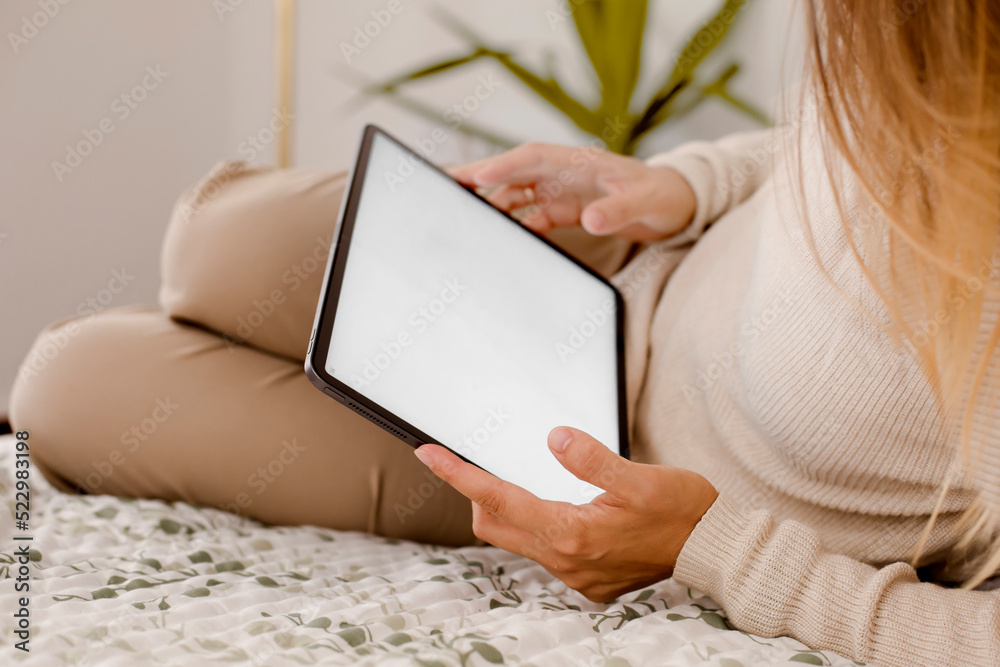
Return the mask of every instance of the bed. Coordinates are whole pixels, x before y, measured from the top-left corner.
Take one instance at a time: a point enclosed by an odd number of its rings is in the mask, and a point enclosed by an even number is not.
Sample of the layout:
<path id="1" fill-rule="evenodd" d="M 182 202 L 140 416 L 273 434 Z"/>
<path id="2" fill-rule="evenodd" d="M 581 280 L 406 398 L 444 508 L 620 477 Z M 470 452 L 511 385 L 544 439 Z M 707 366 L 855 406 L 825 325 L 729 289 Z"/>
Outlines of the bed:
<path id="1" fill-rule="evenodd" d="M 858 665 L 830 652 L 813 651 L 789 638 L 765 639 L 732 630 L 714 602 L 669 580 L 605 605 L 589 602 L 530 561 L 493 548 L 445 548 L 312 527 L 269 527 L 215 510 L 178 503 L 60 494 L 32 471 L 30 528 L 32 560 L 30 653 L 16 650 L 11 615 L 19 603 L 10 577 L 16 569 L 14 531 L 13 436 L 0 436 L 0 486 L 5 507 L 0 548 L 1 665 L 168 665 L 248 664 L 281 666 L 358 664 L 442 666 L 515 665 L 586 665 L 616 667 L 647 665 L 715 665 L 726 667 L 781 664 Z"/>

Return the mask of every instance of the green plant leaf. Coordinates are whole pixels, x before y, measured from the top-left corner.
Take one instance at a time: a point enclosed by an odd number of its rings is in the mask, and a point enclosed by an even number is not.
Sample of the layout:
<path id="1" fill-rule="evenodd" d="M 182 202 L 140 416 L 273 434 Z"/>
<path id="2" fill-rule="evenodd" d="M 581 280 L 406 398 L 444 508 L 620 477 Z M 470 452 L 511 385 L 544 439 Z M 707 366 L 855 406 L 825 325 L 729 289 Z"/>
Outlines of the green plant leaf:
<path id="1" fill-rule="evenodd" d="M 577 127 L 591 134 L 599 133 L 601 129 L 601 118 L 592 112 L 586 105 L 578 101 L 566 92 L 554 77 L 544 78 L 517 62 L 509 53 L 487 46 L 487 41 L 452 14 L 438 7 L 435 12 L 439 19 L 446 27 L 461 38 L 466 40 L 474 50 L 494 59 L 534 92 L 569 118 Z"/>
<path id="2" fill-rule="evenodd" d="M 596 114 L 585 105 L 568 94 L 554 78 L 544 79 L 527 68 L 519 64 L 508 54 L 497 52 L 491 52 L 487 54 L 492 57 L 539 96 L 566 116 L 581 130 L 594 135 L 599 134 L 603 126 L 603 118 L 600 114 Z"/>
<path id="3" fill-rule="evenodd" d="M 587 0 L 573 7 L 573 17 L 578 36 L 601 85 L 601 112 L 605 115 L 620 115 L 628 112 L 630 101 L 640 72 L 643 35 L 646 21 L 647 0 Z"/>
<path id="4" fill-rule="evenodd" d="M 733 78 L 739 69 L 738 64 L 731 64 L 718 78 L 708 85 L 701 87 L 697 95 L 693 96 L 682 106 L 675 107 L 671 117 L 675 119 L 680 118 L 690 112 L 708 97 L 713 96 L 717 97 L 763 125 L 768 126 L 773 123 L 772 119 L 766 114 L 758 109 L 750 103 L 741 99 L 729 91 L 728 86 L 729 81 Z"/>
<path id="5" fill-rule="evenodd" d="M 732 63 L 716 80 L 701 90 L 707 96 L 716 96 L 763 125 L 771 125 L 772 121 L 766 114 L 750 103 L 735 95 L 728 90 L 729 81 L 738 73 L 740 67 L 739 63 Z"/>
<path id="6" fill-rule="evenodd" d="M 687 87 L 688 83 L 687 80 L 676 84 L 673 88 L 666 92 L 653 98 L 637 121 L 634 122 L 629 132 L 629 143 L 635 143 L 639 138 L 662 122 L 662 120 L 657 121 L 656 118 L 663 108 L 672 101 L 674 97 Z"/>
<path id="7" fill-rule="evenodd" d="M 682 80 L 692 80 L 699 64 L 721 44 L 747 0 L 724 0 L 723 4 L 715 14 L 695 32 L 678 54 L 677 61 L 671 74 L 661 91 L 668 90 Z"/>
<path id="8" fill-rule="evenodd" d="M 694 80 L 696 70 L 703 60 L 721 44 L 747 0 L 724 0 L 718 11 L 695 32 L 678 54 L 676 63 L 663 85 L 651 99 L 630 135 L 630 143 L 636 143 L 644 134 L 662 124 L 671 114 L 673 102 Z M 703 97 L 694 104 L 695 107 L 702 101 Z"/>
<path id="9" fill-rule="evenodd" d="M 438 74 L 460 67 L 487 56 L 488 52 L 484 49 L 478 48 L 470 54 L 450 59 L 425 66 L 413 71 L 398 75 L 384 81 L 366 86 L 364 90 L 369 93 L 390 92 L 407 83 Z"/>

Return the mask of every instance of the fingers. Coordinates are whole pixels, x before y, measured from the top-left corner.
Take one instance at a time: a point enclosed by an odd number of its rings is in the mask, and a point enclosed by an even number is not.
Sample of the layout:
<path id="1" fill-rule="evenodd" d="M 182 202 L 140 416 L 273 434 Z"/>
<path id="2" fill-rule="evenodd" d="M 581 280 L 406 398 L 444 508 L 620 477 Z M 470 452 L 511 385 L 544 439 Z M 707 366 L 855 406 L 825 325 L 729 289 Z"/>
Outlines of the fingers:
<path id="1" fill-rule="evenodd" d="M 536 207 L 529 209 L 527 214 L 523 218 L 524 224 L 537 232 L 544 234 L 557 227 L 575 226 L 579 225 L 579 204 L 575 199 L 567 198 L 559 198 L 549 201 L 542 200 Z"/>
<path id="2" fill-rule="evenodd" d="M 606 491 L 624 498 L 632 497 L 638 484 L 635 465 L 589 435 L 580 430 L 568 427 L 559 427 L 550 432 L 548 440 L 549 448 L 564 467 L 580 480 L 591 483 Z"/>
<path id="3" fill-rule="evenodd" d="M 496 207 L 509 212 L 535 204 L 534 191 L 524 186 L 504 186 L 487 196 L 488 201 Z"/>
<path id="4" fill-rule="evenodd" d="M 459 182 L 468 185 L 475 185 L 473 177 L 480 170 L 494 157 L 487 159 L 447 169 L 450 176 Z"/>
<path id="5" fill-rule="evenodd" d="M 484 470 L 464 461 L 442 446 L 431 444 L 424 444 L 415 451 L 416 456 L 440 478 L 487 511 L 528 531 L 536 531 L 551 511 L 549 506 L 558 504 L 542 500 L 520 487 L 502 480 Z"/>
<path id="6" fill-rule="evenodd" d="M 500 155 L 467 165 L 453 169 L 451 175 L 460 182 L 480 186 L 507 184 L 521 185 L 534 183 L 552 169 L 545 165 L 567 147 L 532 143 L 527 143 L 512 149 Z"/>
<path id="7" fill-rule="evenodd" d="M 576 225 L 579 213 L 578 204 L 570 198 L 554 199 L 544 194 L 540 196 L 533 191 L 529 196 L 529 189 L 521 186 L 503 186 L 487 197 L 491 204 L 509 213 L 521 211 L 518 217 L 524 225 L 543 235 L 555 227 Z"/>
<path id="8" fill-rule="evenodd" d="M 473 531 L 476 536 L 494 546 L 527 557 L 532 557 L 527 547 L 534 541 L 534 537 L 526 531 L 489 512 L 473 501 Z"/>
<path id="9" fill-rule="evenodd" d="M 588 232 L 595 235 L 604 235 L 617 232 L 633 223 L 644 221 L 650 211 L 650 198 L 630 187 L 623 192 L 603 197 L 592 202 L 583 209 L 580 219 L 581 225 Z"/>

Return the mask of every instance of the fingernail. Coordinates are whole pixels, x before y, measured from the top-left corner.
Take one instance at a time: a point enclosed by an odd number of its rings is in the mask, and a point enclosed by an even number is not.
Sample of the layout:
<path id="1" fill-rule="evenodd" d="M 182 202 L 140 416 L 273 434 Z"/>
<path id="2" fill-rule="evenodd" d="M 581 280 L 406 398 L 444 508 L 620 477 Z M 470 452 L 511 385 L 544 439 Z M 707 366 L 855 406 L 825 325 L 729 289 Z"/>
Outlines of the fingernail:
<path id="1" fill-rule="evenodd" d="M 588 219 L 585 228 L 592 232 L 599 232 L 605 230 L 607 226 L 607 218 L 602 212 L 596 210 L 588 212 L 587 217 Z"/>
<path id="2" fill-rule="evenodd" d="M 564 452 L 573 435 L 572 431 L 569 429 L 564 427 L 560 427 L 553 430 L 550 434 L 548 443 L 551 450 L 559 455 Z"/>
<path id="3" fill-rule="evenodd" d="M 430 452 L 421 448 L 414 449 L 414 452 L 416 457 L 425 465 L 432 468 L 433 466 L 433 457 Z"/>

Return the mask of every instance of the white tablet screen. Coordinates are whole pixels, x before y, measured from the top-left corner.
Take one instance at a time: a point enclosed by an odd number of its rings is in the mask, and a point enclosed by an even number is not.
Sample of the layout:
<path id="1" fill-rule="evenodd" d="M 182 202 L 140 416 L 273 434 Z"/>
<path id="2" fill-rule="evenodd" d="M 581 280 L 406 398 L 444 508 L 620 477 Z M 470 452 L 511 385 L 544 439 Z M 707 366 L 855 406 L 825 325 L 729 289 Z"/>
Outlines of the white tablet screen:
<path id="1" fill-rule="evenodd" d="M 585 503 L 601 492 L 572 476 L 547 449 L 547 434 L 555 426 L 568 425 L 587 431 L 614 451 L 620 451 L 616 315 L 612 289 L 475 197 L 441 173 L 416 160 L 389 139 L 376 132 L 354 224 L 325 366 L 330 375 L 495 475 L 546 499 Z"/>

